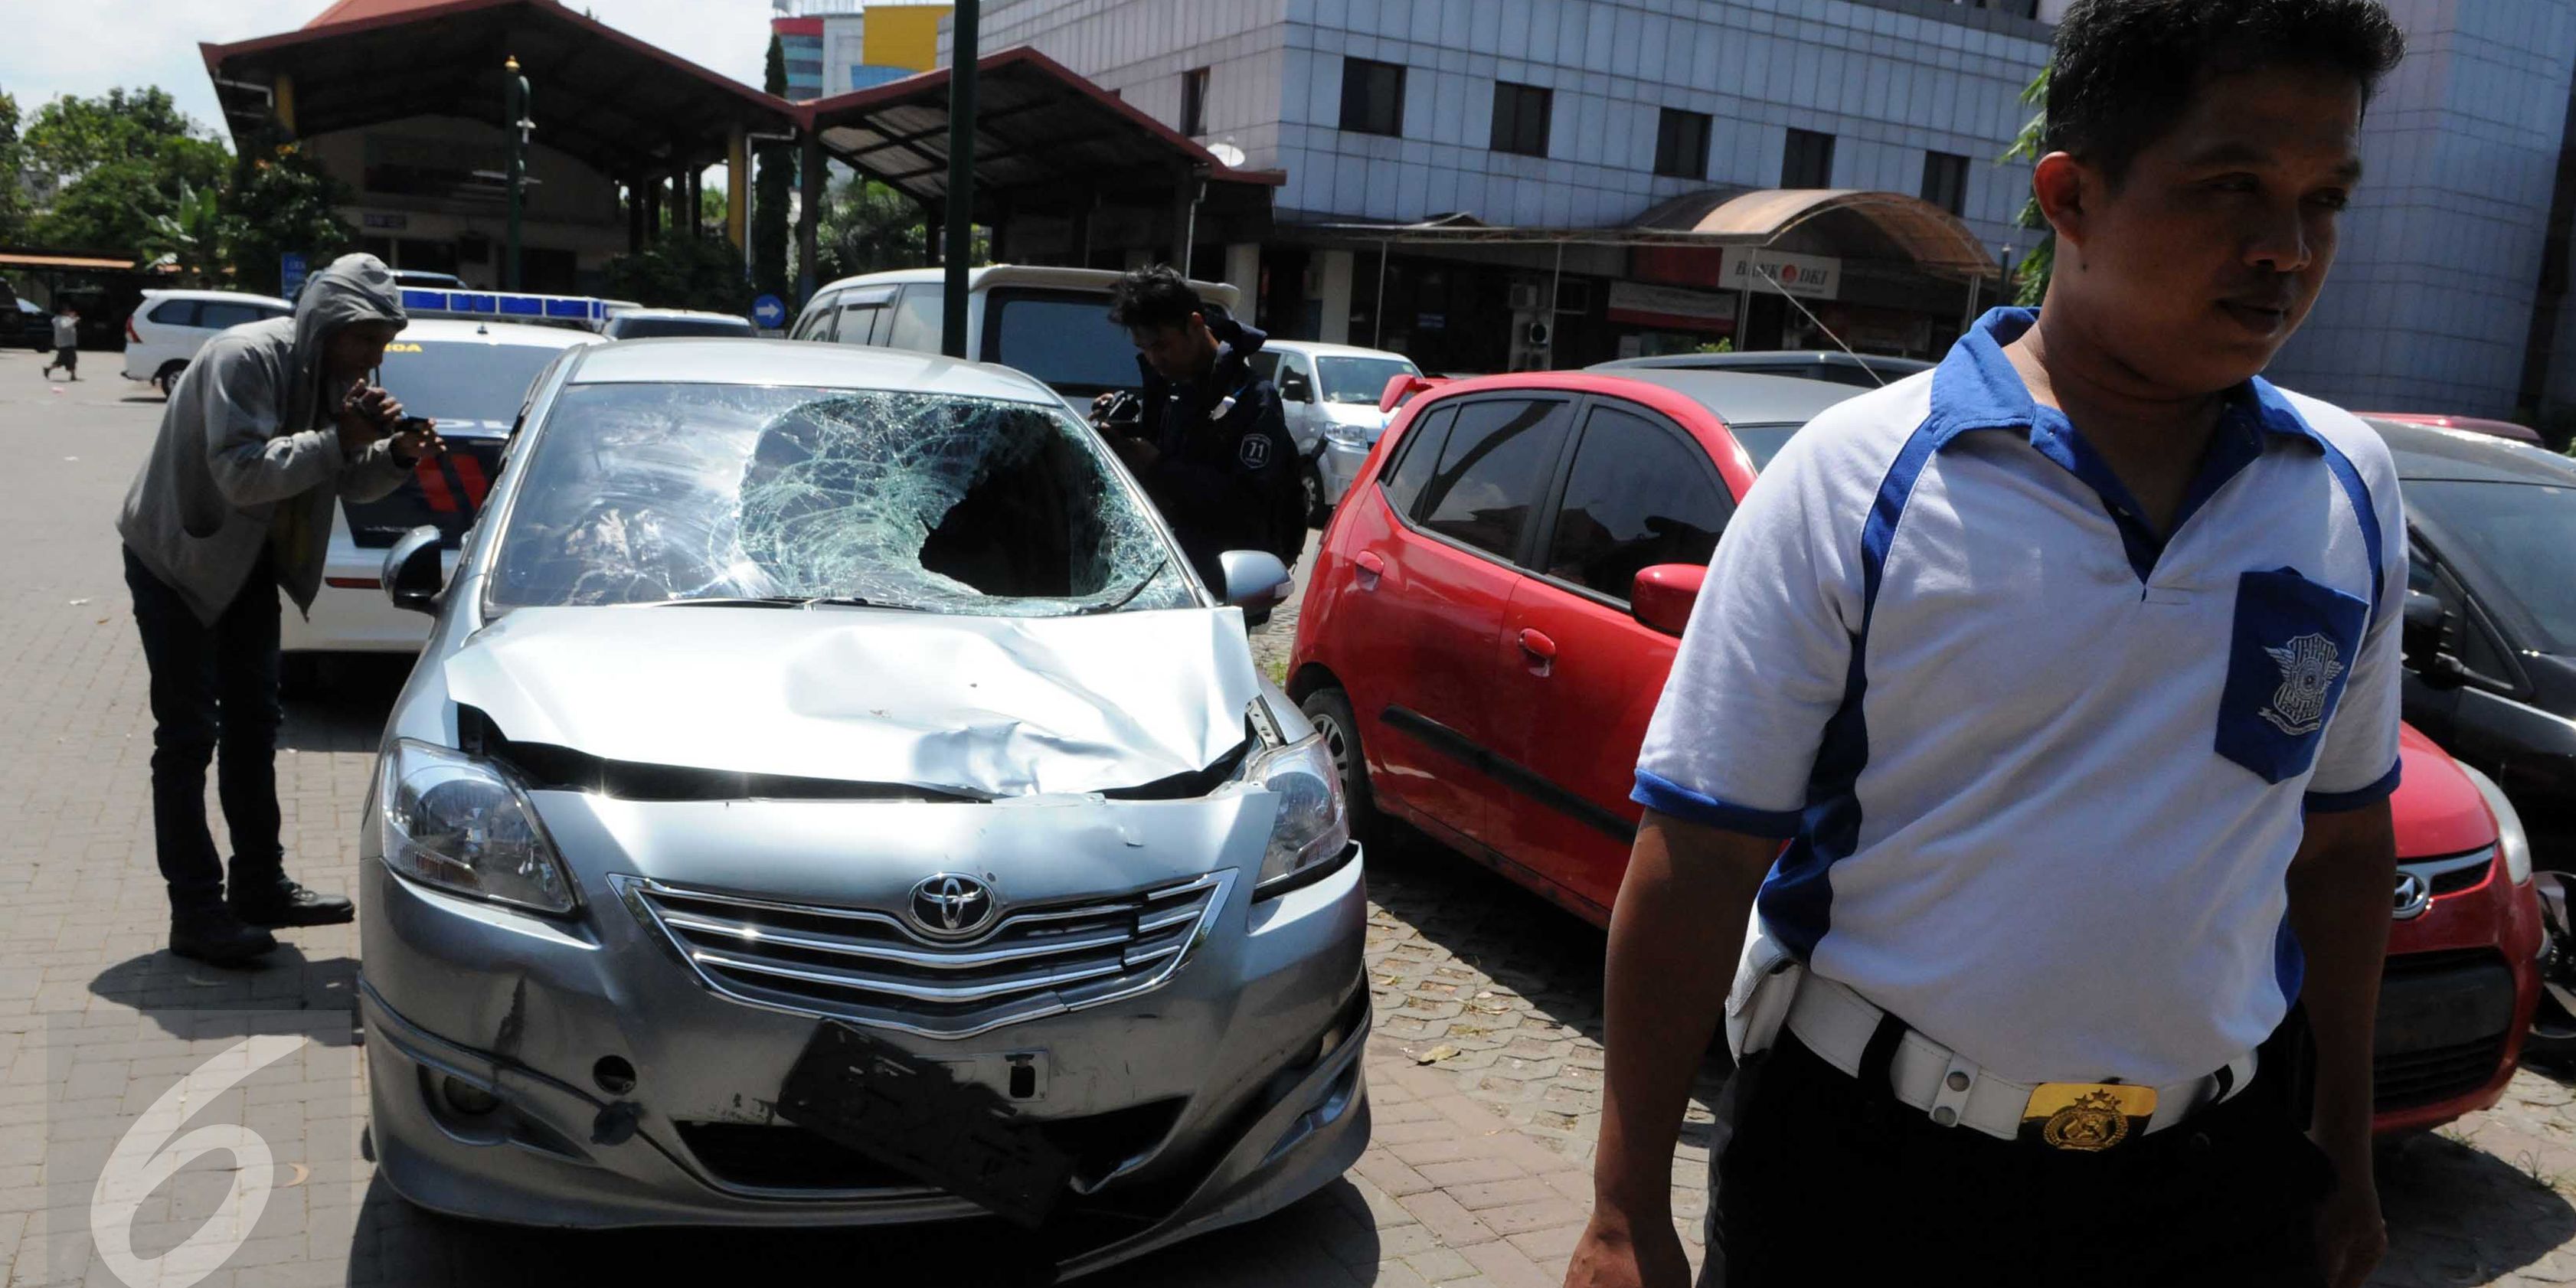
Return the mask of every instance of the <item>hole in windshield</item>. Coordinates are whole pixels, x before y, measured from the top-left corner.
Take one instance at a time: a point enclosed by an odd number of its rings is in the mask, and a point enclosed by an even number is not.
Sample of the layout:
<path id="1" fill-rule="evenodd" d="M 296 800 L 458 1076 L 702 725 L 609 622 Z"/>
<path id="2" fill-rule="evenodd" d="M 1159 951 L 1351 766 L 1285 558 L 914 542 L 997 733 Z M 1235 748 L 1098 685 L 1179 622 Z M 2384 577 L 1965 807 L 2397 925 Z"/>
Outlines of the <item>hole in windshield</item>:
<path id="1" fill-rule="evenodd" d="M 1109 471 L 1095 437 L 1065 414 L 1040 406 L 939 394 L 708 385 L 610 384 L 566 388 L 542 426 L 501 542 L 488 602 L 497 607 L 633 604 L 716 599 L 853 599 L 884 607 L 1005 616 L 1184 607 L 1195 603 L 1175 559 L 1134 495 Z"/>

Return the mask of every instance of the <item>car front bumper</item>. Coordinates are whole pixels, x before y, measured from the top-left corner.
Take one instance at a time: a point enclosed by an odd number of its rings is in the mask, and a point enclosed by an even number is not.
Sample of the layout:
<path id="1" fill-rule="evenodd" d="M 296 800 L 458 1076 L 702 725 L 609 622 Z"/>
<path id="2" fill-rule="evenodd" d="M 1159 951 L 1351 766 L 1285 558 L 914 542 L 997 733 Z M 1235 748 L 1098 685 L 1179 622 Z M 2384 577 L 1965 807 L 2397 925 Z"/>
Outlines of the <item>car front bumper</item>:
<path id="1" fill-rule="evenodd" d="M 448 895 L 399 878 L 369 853 L 362 878 L 362 1004 L 367 1025 L 374 1138 L 381 1171 L 400 1194 L 426 1208 L 479 1219 L 544 1226 L 896 1224 L 984 1216 L 975 1204 L 903 1177 L 749 1176 L 713 1140 L 752 1140 L 755 1157 L 814 1151 L 816 1139 L 772 1110 L 787 1074 L 822 1022 L 818 1014 L 737 1000 L 710 987 L 660 928 L 584 875 L 587 909 L 562 922 Z M 1115 1166 L 1085 1166 L 1042 1238 L 1065 1273 L 1085 1273 L 1202 1231 L 1262 1216 L 1332 1181 L 1358 1159 L 1370 1130 L 1360 1061 L 1369 1007 L 1360 962 L 1366 910 L 1362 865 L 1356 850 L 1324 879 L 1255 904 L 1245 881 L 1232 881 L 1209 931 L 1162 986 L 1135 997 L 944 1040 L 870 1026 L 864 1033 L 959 1071 L 1034 1052 L 1048 1075 L 1037 1098 L 1012 1109 L 1044 1127 L 1130 1122 L 1145 1128 L 1114 1146 Z M 547 809 L 548 827 L 573 846 L 595 839 L 574 811 Z M 494 1100 L 481 1114 L 460 1113 L 445 1091 L 451 1079 Z M 614 1057 L 632 1065 L 631 1088 L 597 1078 L 598 1062 Z M 737 813 L 781 807 L 749 801 Z"/>
<path id="2" fill-rule="evenodd" d="M 1317 458 L 1317 469 L 1323 485 L 1323 493 L 1327 504 L 1337 505 L 1358 477 L 1372 449 L 1371 445 L 1346 443 L 1327 438 Z"/>

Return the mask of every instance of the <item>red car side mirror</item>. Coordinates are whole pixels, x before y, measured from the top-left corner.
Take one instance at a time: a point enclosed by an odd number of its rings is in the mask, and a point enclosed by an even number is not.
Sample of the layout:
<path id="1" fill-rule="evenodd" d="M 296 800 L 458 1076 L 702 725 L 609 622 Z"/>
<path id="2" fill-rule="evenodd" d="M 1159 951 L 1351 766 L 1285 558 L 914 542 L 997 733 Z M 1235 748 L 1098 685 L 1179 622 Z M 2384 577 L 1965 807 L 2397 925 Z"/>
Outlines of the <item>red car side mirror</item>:
<path id="1" fill-rule="evenodd" d="M 1704 583 L 1707 568 L 1699 565 L 1667 564 L 1644 568 L 1635 577 L 1630 598 L 1633 615 L 1646 626 L 1677 637 L 1683 633 Z"/>

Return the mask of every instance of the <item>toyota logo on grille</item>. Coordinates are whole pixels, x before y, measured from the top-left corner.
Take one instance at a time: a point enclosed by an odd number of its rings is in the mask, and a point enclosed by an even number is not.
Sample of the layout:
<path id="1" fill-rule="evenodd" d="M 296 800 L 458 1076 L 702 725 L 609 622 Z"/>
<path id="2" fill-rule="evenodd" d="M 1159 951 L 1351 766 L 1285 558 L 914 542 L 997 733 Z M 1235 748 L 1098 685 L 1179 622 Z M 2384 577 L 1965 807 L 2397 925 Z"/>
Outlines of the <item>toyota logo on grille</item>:
<path id="1" fill-rule="evenodd" d="M 964 938 L 980 932 L 992 922 L 999 908 L 988 886 L 974 877 L 952 874 L 938 874 L 925 879 L 913 886 L 908 909 L 911 922 L 924 933 L 939 938 Z"/>
<path id="2" fill-rule="evenodd" d="M 2393 895 L 2393 916 L 2399 920 L 2413 919 L 2428 909 L 2432 900 L 2432 892 L 2426 880 L 2415 872 L 2400 872 L 2396 879 Z"/>

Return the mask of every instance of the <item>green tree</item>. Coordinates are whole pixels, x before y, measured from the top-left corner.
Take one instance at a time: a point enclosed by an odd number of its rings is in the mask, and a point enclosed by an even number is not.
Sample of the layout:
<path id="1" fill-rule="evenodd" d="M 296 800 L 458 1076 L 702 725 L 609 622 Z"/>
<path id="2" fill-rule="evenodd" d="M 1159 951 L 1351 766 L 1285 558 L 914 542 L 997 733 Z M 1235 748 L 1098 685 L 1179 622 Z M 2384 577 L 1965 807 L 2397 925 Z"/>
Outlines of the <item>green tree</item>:
<path id="1" fill-rule="evenodd" d="M 720 186 L 702 189 L 699 195 L 699 225 L 710 230 L 721 231 L 727 227 L 728 203 L 726 190 Z"/>
<path id="2" fill-rule="evenodd" d="M 232 240 L 229 219 L 221 207 L 221 194 L 216 188 L 198 189 L 183 180 L 172 214 L 154 216 L 150 230 L 137 246 L 145 260 L 169 259 L 182 285 L 199 288 L 220 285 L 229 260 Z"/>
<path id="3" fill-rule="evenodd" d="M 926 262 L 922 208 L 891 186 L 856 176 L 839 185 L 822 213 L 818 229 L 818 281 L 882 270 L 923 266 Z"/>
<path id="4" fill-rule="evenodd" d="M 244 143 L 245 154 L 235 168 L 223 201 L 237 289 L 274 294 L 281 288 L 282 257 L 290 252 L 306 255 L 309 264 L 317 268 L 355 245 L 357 235 L 338 211 L 356 197 L 295 144 L 264 136 Z"/>
<path id="5" fill-rule="evenodd" d="M 2054 237 L 2034 195 L 2025 204 L 2018 220 L 2025 229 L 2048 230 L 2018 267 L 2015 280 L 2014 303 L 2033 308 L 2042 303 L 2053 271 Z M 2021 160 L 2035 162 L 2044 155 L 2047 129 L 2046 103 L 2050 72 L 2044 66 L 2020 97 L 2024 104 L 2037 104 L 2039 109 L 2027 122 L 2012 146 L 1998 160 L 1998 164 Z"/>
<path id="6" fill-rule="evenodd" d="M 231 160 L 226 150 L 189 120 L 165 91 L 149 88 L 138 90 L 114 89 L 99 97 L 65 96 L 42 107 L 28 125 L 23 138 L 25 167 L 61 185 L 53 206 L 32 222 L 31 237 L 46 244 L 116 250 L 136 250 L 150 237 L 159 219 L 176 215 L 182 188 L 218 189 Z"/>
<path id="7" fill-rule="evenodd" d="M 611 258 L 603 268 L 607 296 L 654 307 L 699 309 L 747 315 L 753 296 L 742 270 L 740 253 L 724 235 L 692 236 L 684 229 L 674 229 L 640 252 Z"/>
<path id="8" fill-rule="evenodd" d="M 24 169 L 24 146 L 19 134 L 20 110 L 14 98 L 4 91 L 0 91 L 0 245 L 24 241 L 25 219 L 22 196 L 22 176 Z"/>
<path id="9" fill-rule="evenodd" d="M 750 233 L 753 283 L 759 293 L 788 297 L 789 203 L 795 165 L 793 149 L 782 143 L 764 143 L 756 149 L 756 190 L 753 197 Z M 767 50 L 764 89 L 774 96 L 784 97 L 788 86 L 781 41 L 773 34 Z"/>

